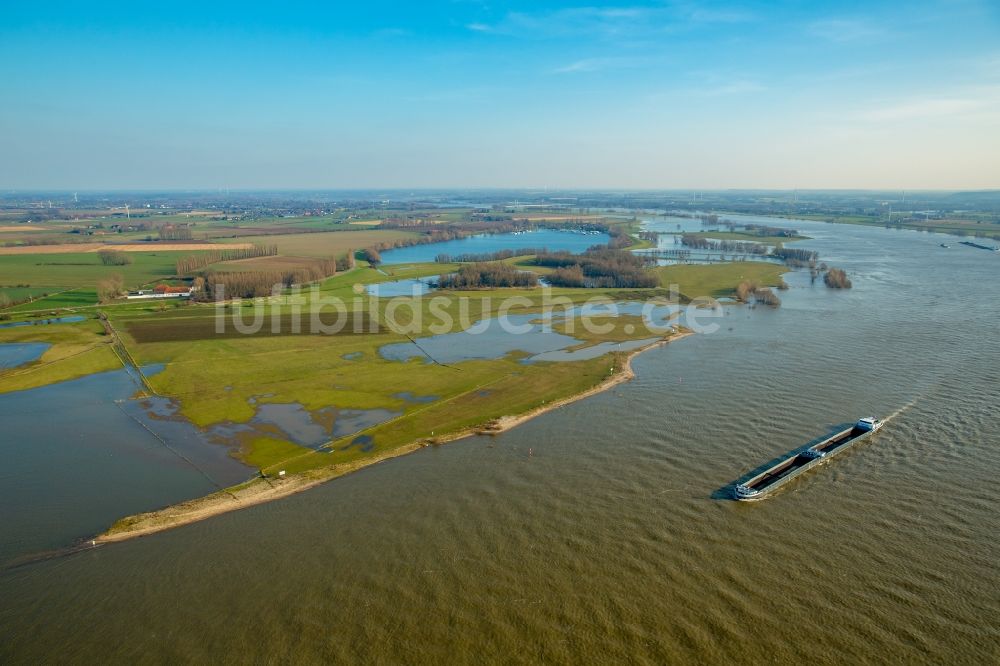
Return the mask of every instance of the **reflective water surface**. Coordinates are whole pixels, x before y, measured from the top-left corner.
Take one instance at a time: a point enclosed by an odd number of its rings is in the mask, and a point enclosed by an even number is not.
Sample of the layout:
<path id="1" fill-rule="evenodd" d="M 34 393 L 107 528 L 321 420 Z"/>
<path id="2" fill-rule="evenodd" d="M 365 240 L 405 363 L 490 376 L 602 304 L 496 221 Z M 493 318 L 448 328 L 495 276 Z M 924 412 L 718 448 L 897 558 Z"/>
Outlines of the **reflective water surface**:
<path id="1" fill-rule="evenodd" d="M 381 253 L 382 263 L 387 264 L 395 264 L 433 262 L 439 254 L 455 255 L 489 253 L 505 250 L 516 250 L 526 248 L 545 248 L 551 251 L 567 251 L 579 254 L 591 246 L 606 244 L 609 240 L 609 235 L 601 233 L 588 233 L 542 229 L 528 232 L 499 234 L 481 234 L 451 241 L 393 249 Z"/>
<path id="2" fill-rule="evenodd" d="M 0 343 L 0 370 L 4 370 L 14 368 L 25 364 L 40 358 L 51 345 L 47 343 L 33 342 L 25 343 Z"/>
<path id="3" fill-rule="evenodd" d="M 623 663 L 628 662 L 995 663 L 1000 655 L 999 513 L 1000 429 L 995 411 L 1000 394 L 999 256 L 971 248 L 939 248 L 940 235 L 796 222 L 826 262 L 849 270 L 855 289 L 831 291 L 802 273 L 790 274 L 781 309 L 728 307 L 719 330 L 647 352 L 635 361 L 637 380 L 540 417 L 501 436 L 467 439 L 380 464 L 302 494 L 161 534 L 0 572 L 0 660 L 7 663 L 132 661 L 366 661 L 386 663 Z M 892 418 L 871 440 L 757 505 L 726 500 L 728 484 L 750 469 L 842 423 L 870 413 Z M 14 448 L 41 446 L 44 437 L 21 437 Z M 44 464 L 62 465 L 65 454 L 55 447 Z M 14 510 L 38 516 L 27 499 Z M 65 475 L 86 475 L 72 460 Z M 91 492 L 118 493 L 117 484 Z"/>

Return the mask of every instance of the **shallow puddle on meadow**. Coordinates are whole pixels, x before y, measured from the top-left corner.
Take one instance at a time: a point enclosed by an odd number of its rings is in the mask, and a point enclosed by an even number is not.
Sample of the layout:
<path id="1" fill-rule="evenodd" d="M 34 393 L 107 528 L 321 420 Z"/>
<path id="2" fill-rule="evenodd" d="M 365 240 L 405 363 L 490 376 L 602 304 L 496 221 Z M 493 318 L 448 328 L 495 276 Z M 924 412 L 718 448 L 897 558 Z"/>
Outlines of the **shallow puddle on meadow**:
<path id="1" fill-rule="evenodd" d="M 339 409 L 335 407 L 327 407 L 310 412 L 301 403 L 269 403 L 257 404 L 257 400 L 252 398 L 249 402 L 256 405 L 255 415 L 246 423 L 226 422 L 210 426 L 208 430 L 215 441 L 222 442 L 246 441 L 256 435 L 282 438 L 301 446 L 317 449 L 334 439 L 353 434 L 400 416 L 403 412 L 386 409 Z"/>
<path id="2" fill-rule="evenodd" d="M 35 342 L 29 342 L 25 343 L 0 343 L 0 370 L 11 369 L 39 359 L 51 345 L 49 343 Z"/>

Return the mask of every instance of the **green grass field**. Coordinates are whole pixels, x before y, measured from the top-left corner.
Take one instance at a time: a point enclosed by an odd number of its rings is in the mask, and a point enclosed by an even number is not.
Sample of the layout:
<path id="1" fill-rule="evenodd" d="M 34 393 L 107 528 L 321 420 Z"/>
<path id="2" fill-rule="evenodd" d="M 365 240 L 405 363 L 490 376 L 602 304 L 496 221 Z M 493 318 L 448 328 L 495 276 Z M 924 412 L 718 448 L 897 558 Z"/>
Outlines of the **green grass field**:
<path id="1" fill-rule="evenodd" d="M 45 312 L 67 308 L 78 308 L 92 306 L 97 302 L 96 288 L 79 287 L 74 289 L 50 291 L 50 296 L 30 302 L 20 304 L 4 311 L 12 314 L 39 311 Z"/>
<path id="2" fill-rule="evenodd" d="M 51 293 L 65 290 L 67 288 L 60 286 L 48 286 L 26 287 L 8 286 L 10 287 L 0 287 L 0 294 L 8 300 L 0 299 L 0 309 L 4 309 L 4 303 L 13 303 L 27 299 L 38 299 Z"/>
<path id="3" fill-rule="evenodd" d="M 753 282 L 765 286 L 777 286 L 782 280 L 781 276 L 790 270 L 784 265 L 760 262 L 731 262 L 733 263 L 694 265 L 678 265 L 661 267 L 657 269 L 662 287 L 668 287 L 672 284 L 677 284 L 681 293 L 690 298 L 703 297 L 720 298 L 733 296 L 739 283 L 744 281 Z"/>
<path id="4" fill-rule="evenodd" d="M 105 266 L 96 252 L 49 254 L 32 254 L 0 255 L 0 284 L 28 284 L 32 287 L 51 287 L 56 288 L 91 287 L 111 273 L 121 273 L 127 286 L 136 286 L 175 275 L 175 261 L 180 257 L 188 255 L 193 252 L 128 252 L 133 263 L 125 266 Z"/>

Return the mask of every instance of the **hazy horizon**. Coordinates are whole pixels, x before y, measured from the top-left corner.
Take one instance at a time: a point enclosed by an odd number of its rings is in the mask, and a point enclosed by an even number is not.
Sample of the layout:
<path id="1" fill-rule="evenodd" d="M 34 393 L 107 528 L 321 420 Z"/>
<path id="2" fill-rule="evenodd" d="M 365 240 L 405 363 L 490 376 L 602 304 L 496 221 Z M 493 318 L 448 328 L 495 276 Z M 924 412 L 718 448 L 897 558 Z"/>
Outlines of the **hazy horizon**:
<path id="1" fill-rule="evenodd" d="M 350 7 L 285 3 L 276 8 L 180 3 L 161 9 L 105 2 L 101 8 L 54 3 L 9 7 L 0 30 L 0 72 L 7 84 L 0 110 L 0 189 L 7 190 L 516 189 L 727 190 L 975 190 L 1000 188 L 1000 7 L 980 0 L 925 1 L 900 9 L 898 3 L 610 2 L 604 4 L 439 2 L 417 5 L 378 1 Z"/>

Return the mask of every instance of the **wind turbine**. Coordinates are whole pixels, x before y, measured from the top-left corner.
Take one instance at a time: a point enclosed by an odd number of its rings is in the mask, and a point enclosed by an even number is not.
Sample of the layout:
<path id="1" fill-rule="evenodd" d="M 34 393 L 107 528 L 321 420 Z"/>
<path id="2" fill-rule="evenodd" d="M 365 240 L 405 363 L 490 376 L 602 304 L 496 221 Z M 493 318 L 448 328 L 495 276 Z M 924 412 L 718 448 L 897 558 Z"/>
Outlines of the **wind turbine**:
<path id="1" fill-rule="evenodd" d="M 127 219 L 130 220 L 129 204 L 125 204 Z"/>

